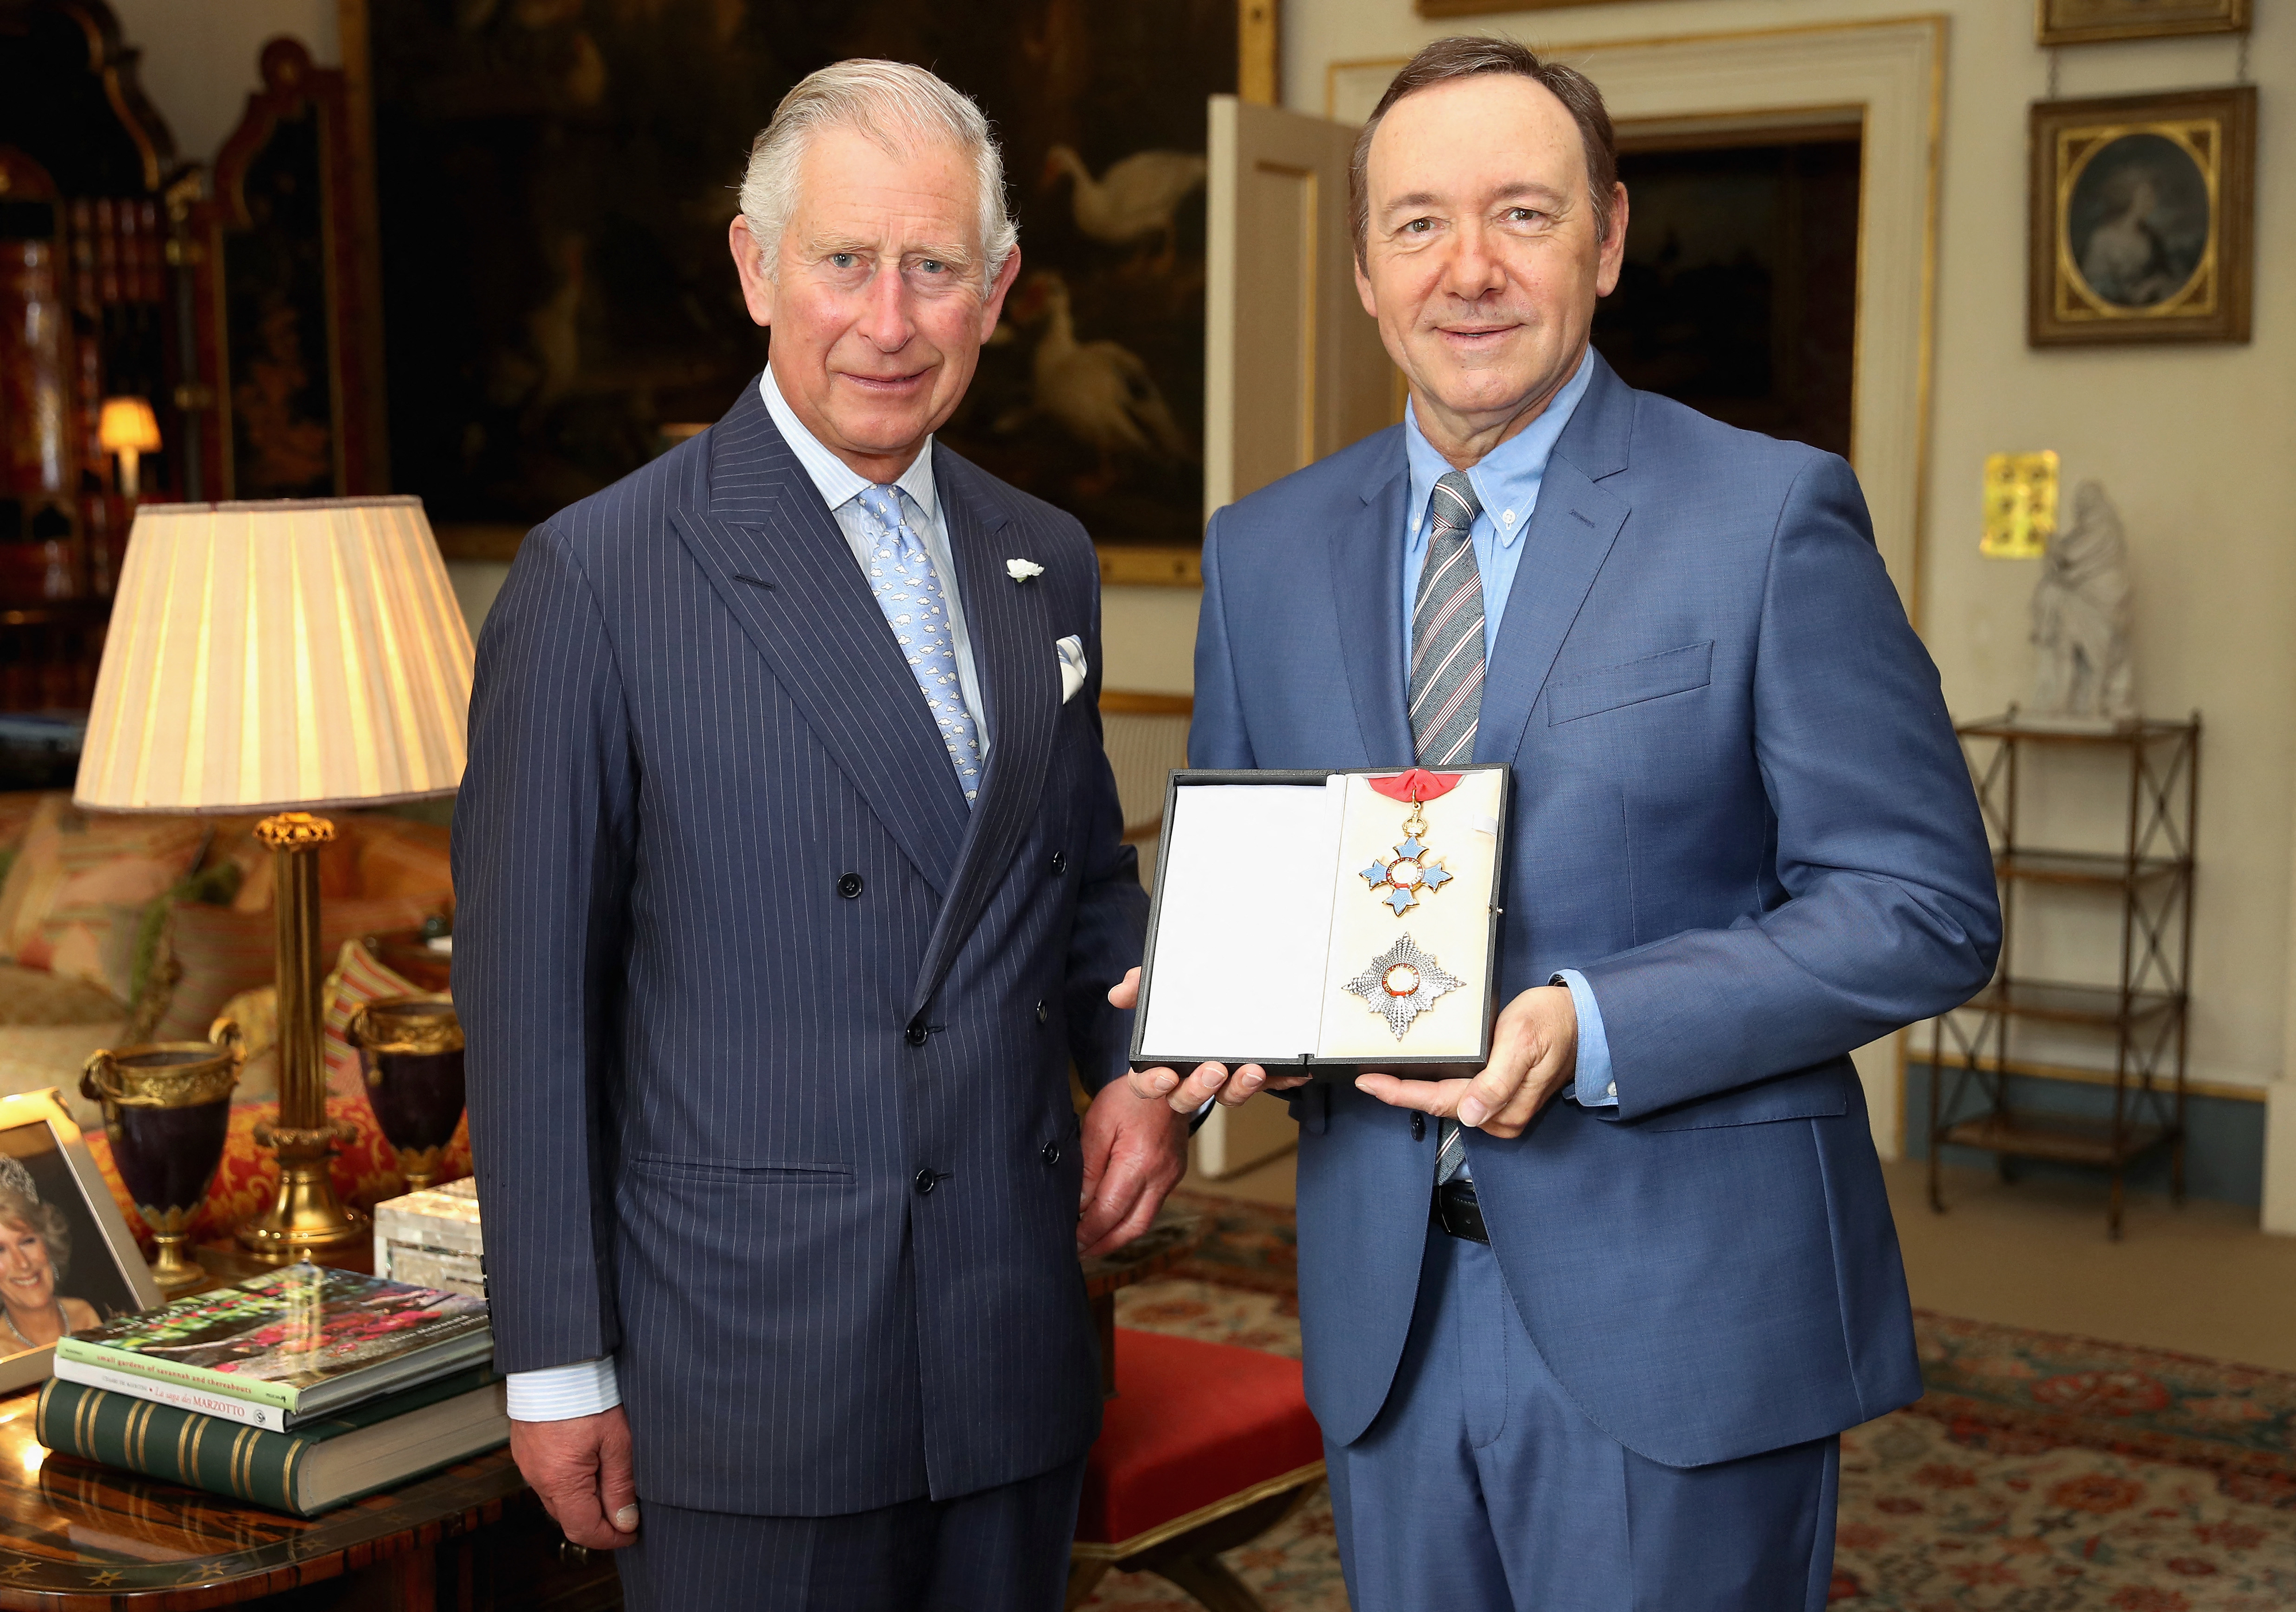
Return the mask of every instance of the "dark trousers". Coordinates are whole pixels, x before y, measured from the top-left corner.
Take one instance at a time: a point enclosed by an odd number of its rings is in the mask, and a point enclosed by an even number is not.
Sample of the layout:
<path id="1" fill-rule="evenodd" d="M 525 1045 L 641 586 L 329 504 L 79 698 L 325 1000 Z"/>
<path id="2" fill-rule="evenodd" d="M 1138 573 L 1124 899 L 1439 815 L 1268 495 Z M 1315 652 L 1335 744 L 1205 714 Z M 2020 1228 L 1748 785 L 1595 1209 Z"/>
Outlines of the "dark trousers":
<path id="1" fill-rule="evenodd" d="M 944 1502 L 919 1499 L 870 1511 L 819 1518 L 752 1516 L 701 1511 L 643 1502 L 640 1539 L 616 1555 L 627 1608 L 632 1612 L 1056 1612 L 1062 1607 L 1085 1464 L 1081 1459 L 1042 1476 Z"/>
<path id="2" fill-rule="evenodd" d="M 1673 1469 L 1636 1455 L 1586 1418 L 1548 1371 L 1521 1322 L 1489 1247 L 1431 1232 L 1406 1348 L 1388 1401 L 1368 1430 L 1350 1446 L 1326 1445 L 1338 1537 L 1352 1608 L 1367 1612 L 1824 1612 L 1831 1583 L 1840 1440 L 1829 1438 L 1703 1468 Z"/>

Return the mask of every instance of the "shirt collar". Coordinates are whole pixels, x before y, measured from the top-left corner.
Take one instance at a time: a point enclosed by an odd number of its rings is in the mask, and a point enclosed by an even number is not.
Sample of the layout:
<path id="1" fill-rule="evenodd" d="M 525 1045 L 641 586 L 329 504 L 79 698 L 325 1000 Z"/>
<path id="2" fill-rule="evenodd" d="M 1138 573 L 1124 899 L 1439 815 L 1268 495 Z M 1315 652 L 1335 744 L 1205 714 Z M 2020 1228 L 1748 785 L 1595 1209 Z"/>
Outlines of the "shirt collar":
<path id="1" fill-rule="evenodd" d="M 1578 369 L 1536 420 L 1467 471 L 1470 480 L 1501 547 L 1512 547 L 1529 525 L 1551 454 L 1591 382 L 1593 355 L 1591 346 Z M 1410 478 L 1410 518 L 1414 523 L 1406 534 L 1407 547 L 1423 541 L 1424 512 L 1437 480 L 1453 468 L 1425 439 L 1410 407 L 1406 405 L 1405 439 Z"/>
<path id="2" fill-rule="evenodd" d="M 872 485 L 818 441 L 798 418 L 786 401 L 768 364 L 760 375 L 759 393 L 776 427 L 832 512 Z M 895 484 L 929 520 L 938 521 L 935 483 L 932 468 L 932 440 L 929 436 L 922 450 Z"/>

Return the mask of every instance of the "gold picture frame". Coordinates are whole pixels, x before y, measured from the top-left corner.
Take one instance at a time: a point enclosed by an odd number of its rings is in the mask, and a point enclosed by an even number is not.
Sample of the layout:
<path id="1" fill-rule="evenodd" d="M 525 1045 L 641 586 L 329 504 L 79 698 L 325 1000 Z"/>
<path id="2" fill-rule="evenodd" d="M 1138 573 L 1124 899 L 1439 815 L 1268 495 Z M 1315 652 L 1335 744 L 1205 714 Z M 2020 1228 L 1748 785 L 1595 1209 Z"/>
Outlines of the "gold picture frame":
<path id="1" fill-rule="evenodd" d="M 2250 28 L 2250 0 L 2037 0 L 2037 41 L 2045 46 L 2202 34 L 2243 32 Z"/>
<path id="2" fill-rule="evenodd" d="M 2250 339 L 2252 289 L 2256 92 L 2251 85 L 2202 91 L 2033 103 L 2030 122 L 2029 344 L 2036 347 L 2138 342 L 2245 342 Z"/>

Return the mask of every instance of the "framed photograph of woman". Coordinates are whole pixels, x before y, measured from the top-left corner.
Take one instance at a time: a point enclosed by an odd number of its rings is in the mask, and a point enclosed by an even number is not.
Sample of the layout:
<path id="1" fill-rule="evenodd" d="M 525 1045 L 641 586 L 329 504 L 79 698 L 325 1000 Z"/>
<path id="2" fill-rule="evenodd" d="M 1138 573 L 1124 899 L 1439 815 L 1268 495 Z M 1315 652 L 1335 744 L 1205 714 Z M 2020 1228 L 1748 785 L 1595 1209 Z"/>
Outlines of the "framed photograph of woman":
<path id="1" fill-rule="evenodd" d="M 2250 0 L 2037 0 L 2037 39 L 2043 46 L 2188 35 L 2245 31 L 2250 26 Z"/>
<path id="2" fill-rule="evenodd" d="M 0 1097 L 0 1393 L 13 1392 L 47 1377 L 56 1339 L 155 1305 L 161 1297 L 126 1221 L 57 1092 L 50 1090 Z"/>
<path id="3" fill-rule="evenodd" d="M 2029 265 L 2029 342 L 2035 347 L 2131 342 L 2247 342 L 2251 334 L 2256 92 L 2251 85 L 2202 91 L 2036 103 L 2031 107 Z"/>

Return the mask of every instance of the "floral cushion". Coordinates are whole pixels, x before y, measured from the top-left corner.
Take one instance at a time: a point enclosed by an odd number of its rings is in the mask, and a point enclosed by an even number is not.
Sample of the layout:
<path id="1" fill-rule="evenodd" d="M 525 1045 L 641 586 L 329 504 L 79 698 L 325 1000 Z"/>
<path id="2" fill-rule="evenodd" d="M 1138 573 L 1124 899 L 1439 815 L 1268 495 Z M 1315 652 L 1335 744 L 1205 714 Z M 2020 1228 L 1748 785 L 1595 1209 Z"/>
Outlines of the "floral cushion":
<path id="1" fill-rule="evenodd" d="M 324 986 L 324 1044 L 329 1092 L 340 1097 L 359 1097 L 363 1092 L 364 1067 L 358 1051 L 348 1039 L 348 1026 L 352 1014 L 362 1005 L 385 997 L 430 994 L 381 961 L 358 940 L 345 942 Z"/>
<path id="2" fill-rule="evenodd" d="M 12 959 L 20 965 L 87 978 L 126 995 L 136 922 L 145 906 L 165 896 L 193 869 L 209 838 L 208 825 L 194 819 L 85 816 L 68 808 L 36 820 L 6 882 L 20 888 L 21 899 L 12 915 Z M 117 935 L 119 981 L 106 978 L 106 948 L 101 937 Z"/>
<path id="3" fill-rule="evenodd" d="M 268 1208 L 276 1191 L 280 1173 L 275 1153 L 255 1141 L 256 1125 L 276 1116 L 276 1101 L 234 1103 L 221 1163 L 202 1208 L 189 1229 L 194 1242 L 227 1239 L 239 1224 Z M 356 1140 L 337 1149 L 331 1173 L 338 1197 L 365 1210 L 406 1190 L 393 1152 L 363 1098 L 346 1100 L 330 1096 L 327 1105 L 329 1117 L 351 1124 Z M 152 1250 L 150 1234 L 113 1164 L 108 1139 L 99 1128 L 90 1127 L 85 1140 L 147 1257 Z M 471 1169 L 466 1119 L 447 1150 L 442 1180 L 467 1175 Z"/>

